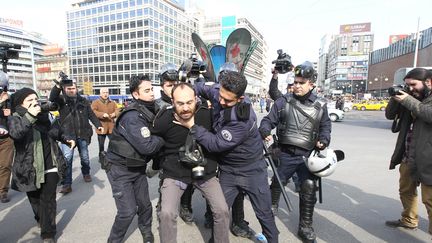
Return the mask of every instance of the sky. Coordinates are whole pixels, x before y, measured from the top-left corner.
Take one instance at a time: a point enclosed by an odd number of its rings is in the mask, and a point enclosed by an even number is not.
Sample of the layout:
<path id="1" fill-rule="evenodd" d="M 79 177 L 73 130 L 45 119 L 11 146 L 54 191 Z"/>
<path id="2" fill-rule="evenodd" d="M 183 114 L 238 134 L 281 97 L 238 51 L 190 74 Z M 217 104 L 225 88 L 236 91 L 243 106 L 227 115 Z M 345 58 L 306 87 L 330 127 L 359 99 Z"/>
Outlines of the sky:
<path id="1" fill-rule="evenodd" d="M 205 11 L 207 16 L 224 16 L 235 15 L 239 17 L 245 17 L 261 32 L 268 46 L 268 62 L 277 58 L 276 49 L 282 49 L 291 56 L 294 65 L 306 61 L 317 61 L 321 38 L 326 34 L 338 34 L 340 25 L 347 24 L 370 22 L 372 31 L 375 35 L 374 40 L 374 50 L 388 46 L 388 36 L 394 34 L 409 34 L 417 31 L 418 20 L 420 16 L 420 30 L 432 27 L 432 0 L 321 0 L 269 0 L 265 1 L 255 0 L 192 0 Z M 72 0 L 45 0 L 41 1 L 29 0 L 16 0 L 3 4 L 0 10 L 0 18 L 22 19 L 24 23 L 24 28 L 41 33 L 48 40 L 65 46 L 67 42 L 66 23 L 66 11 L 70 8 Z"/>

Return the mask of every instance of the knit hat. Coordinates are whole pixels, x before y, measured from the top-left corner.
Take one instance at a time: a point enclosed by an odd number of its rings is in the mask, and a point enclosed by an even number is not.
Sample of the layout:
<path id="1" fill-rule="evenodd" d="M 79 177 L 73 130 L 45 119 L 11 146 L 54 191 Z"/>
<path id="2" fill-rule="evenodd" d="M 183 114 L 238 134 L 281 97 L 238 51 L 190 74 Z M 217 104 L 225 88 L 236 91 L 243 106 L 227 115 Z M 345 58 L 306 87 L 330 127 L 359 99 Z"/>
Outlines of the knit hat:
<path id="1" fill-rule="evenodd" d="M 11 98 L 12 102 L 12 107 L 13 109 L 22 104 L 26 97 L 32 94 L 37 94 L 33 89 L 25 87 L 17 91 L 13 94 L 12 94 Z"/>

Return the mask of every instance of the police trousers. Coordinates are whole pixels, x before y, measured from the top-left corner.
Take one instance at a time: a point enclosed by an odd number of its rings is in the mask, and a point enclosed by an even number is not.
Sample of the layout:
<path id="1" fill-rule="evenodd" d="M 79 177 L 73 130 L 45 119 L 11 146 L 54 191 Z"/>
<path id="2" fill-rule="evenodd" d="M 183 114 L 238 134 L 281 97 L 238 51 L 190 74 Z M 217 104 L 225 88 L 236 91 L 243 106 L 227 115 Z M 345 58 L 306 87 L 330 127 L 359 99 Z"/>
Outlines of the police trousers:
<path id="1" fill-rule="evenodd" d="M 132 168 L 121 165 L 113 164 L 107 174 L 111 187 L 117 210 L 117 214 L 112 227 L 108 241 L 114 243 L 122 241 L 135 215 L 138 215 L 138 226 L 140 230 L 151 231 L 152 217 L 152 205 L 149 197 L 148 184 L 146 174 L 146 166 Z"/>
<path id="2" fill-rule="evenodd" d="M 172 243 L 177 242 L 177 219 L 179 211 L 180 199 L 186 188 L 186 184 L 170 178 L 164 178 L 161 188 L 161 209 L 159 213 L 159 227 L 160 243 Z M 229 243 L 229 210 L 225 200 L 219 180 L 215 177 L 213 177 L 206 181 L 199 181 L 192 183 L 203 195 L 209 204 L 212 212 L 214 221 L 213 234 L 213 239 L 215 243 Z"/>
<path id="3" fill-rule="evenodd" d="M 271 208 L 271 195 L 267 178 L 267 172 L 266 167 L 262 169 L 259 169 L 245 173 L 234 173 L 221 170 L 219 179 L 222 187 L 223 192 L 229 208 L 231 208 L 236 197 L 242 191 L 248 195 L 256 216 L 262 228 L 262 231 L 269 243 L 273 243 L 278 242 L 278 236 L 279 232 L 276 226 L 274 217 Z"/>

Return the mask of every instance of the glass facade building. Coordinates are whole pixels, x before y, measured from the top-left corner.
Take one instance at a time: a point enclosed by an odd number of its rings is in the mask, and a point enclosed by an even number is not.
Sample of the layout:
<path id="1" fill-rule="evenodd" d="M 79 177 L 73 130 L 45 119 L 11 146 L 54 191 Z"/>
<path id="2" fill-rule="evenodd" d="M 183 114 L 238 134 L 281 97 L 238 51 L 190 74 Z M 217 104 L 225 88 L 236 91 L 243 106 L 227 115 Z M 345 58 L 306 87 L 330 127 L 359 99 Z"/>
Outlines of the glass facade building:
<path id="1" fill-rule="evenodd" d="M 161 65 L 170 62 L 178 66 L 195 51 L 191 38 L 191 33 L 198 31 L 197 20 L 187 15 L 184 9 L 182 1 L 154 0 L 87 0 L 72 4 L 72 8 L 67 13 L 68 51 L 71 77 L 76 79 L 79 87 L 87 82 L 93 84 L 93 94 L 99 94 L 100 87 L 108 87 L 111 94 L 129 94 L 127 87 L 131 75 L 148 74 L 155 84 L 159 84 L 158 72 Z"/>

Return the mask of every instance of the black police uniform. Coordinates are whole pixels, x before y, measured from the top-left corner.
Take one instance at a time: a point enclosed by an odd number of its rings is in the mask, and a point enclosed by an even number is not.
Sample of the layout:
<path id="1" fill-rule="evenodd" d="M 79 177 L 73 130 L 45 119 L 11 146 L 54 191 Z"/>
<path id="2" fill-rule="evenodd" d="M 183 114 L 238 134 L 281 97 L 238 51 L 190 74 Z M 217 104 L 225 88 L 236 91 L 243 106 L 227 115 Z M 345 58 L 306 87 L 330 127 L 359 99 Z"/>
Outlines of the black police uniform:
<path id="1" fill-rule="evenodd" d="M 315 202 L 316 204 L 316 177 L 307 168 L 304 162 L 304 157 L 308 157 L 315 148 L 318 140 L 326 146 L 330 144 L 331 122 L 328 116 L 327 108 L 325 104 L 318 100 L 317 96 L 310 91 L 306 96 L 299 97 L 292 94 L 287 94 L 276 100 L 269 114 L 261 121 L 260 128 L 260 132 L 263 138 L 269 136 L 273 128 L 277 127 L 277 134 L 281 151 L 280 160 L 280 164 L 278 168 L 278 172 L 283 184 L 296 172 L 299 178 L 301 187 L 300 192 L 300 211 L 299 234 L 301 236 L 308 235 L 310 239 L 315 238 L 312 227 L 312 218 Z"/>
<path id="2" fill-rule="evenodd" d="M 149 198 L 148 185 L 146 174 L 146 163 L 151 159 L 150 156 L 159 151 L 164 144 L 163 138 L 151 135 L 149 128 L 154 117 L 154 102 L 153 106 L 143 101 L 137 100 L 126 108 L 119 117 L 114 128 L 107 152 L 107 160 L 111 166 L 107 172 L 107 175 L 110 182 L 117 209 L 117 214 L 109 237 L 108 242 L 121 242 L 127 230 L 135 215 L 138 214 L 138 226 L 145 240 L 153 241 L 153 236 L 151 232 L 152 214 L 152 205 Z"/>
<path id="3" fill-rule="evenodd" d="M 248 99 L 245 100 L 230 108 L 224 109 L 220 109 L 213 126 L 215 133 L 210 132 L 201 126 L 195 125 L 190 129 L 199 144 L 209 151 L 219 154 L 219 159 L 220 181 L 228 206 L 231 207 L 236 196 L 239 194 L 240 190 L 245 192 L 249 197 L 256 215 L 261 225 L 264 234 L 269 242 L 278 242 L 278 232 L 271 209 L 271 198 L 267 178 L 267 166 L 263 156 L 263 144 L 257 126 L 257 119 L 255 114 Z M 219 99 L 219 84 L 216 84 L 207 90 L 205 97 L 212 101 Z"/>

